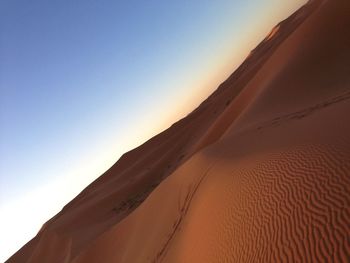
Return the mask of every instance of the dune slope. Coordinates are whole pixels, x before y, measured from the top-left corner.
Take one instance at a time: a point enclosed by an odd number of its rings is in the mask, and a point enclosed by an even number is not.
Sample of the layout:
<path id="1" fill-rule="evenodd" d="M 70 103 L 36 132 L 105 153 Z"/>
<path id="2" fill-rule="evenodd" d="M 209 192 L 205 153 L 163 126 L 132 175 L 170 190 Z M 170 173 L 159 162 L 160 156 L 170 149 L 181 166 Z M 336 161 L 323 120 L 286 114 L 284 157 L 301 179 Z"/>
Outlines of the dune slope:
<path id="1" fill-rule="evenodd" d="M 36 237 L 18 251 L 8 262 L 264 262 L 347 262 L 350 256 L 350 124 L 348 115 L 350 108 L 350 2 L 346 0 L 312 1 L 275 27 L 257 48 L 253 50 L 244 63 L 205 101 L 189 115 L 136 149 L 126 154 L 108 171 L 85 189 L 58 214 L 46 223 Z"/>

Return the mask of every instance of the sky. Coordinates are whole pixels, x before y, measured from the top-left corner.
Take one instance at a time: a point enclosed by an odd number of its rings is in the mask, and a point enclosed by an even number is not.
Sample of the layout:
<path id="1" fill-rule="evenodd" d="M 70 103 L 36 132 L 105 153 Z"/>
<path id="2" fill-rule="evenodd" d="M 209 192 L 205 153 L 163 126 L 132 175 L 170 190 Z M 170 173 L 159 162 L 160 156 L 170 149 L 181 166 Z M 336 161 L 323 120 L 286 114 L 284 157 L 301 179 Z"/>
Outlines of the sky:
<path id="1" fill-rule="evenodd" d="M 305 0 L 282 1 L 278 0 L 147 0 L 51 0 L 0 0 L 0 261 L 4 261 L 35 235 L 42 225 L 85 187 L 115 163 L 122 154 L 141 144 L 193 110 L 224 81 L 273 27 L 307 1 Z"/>

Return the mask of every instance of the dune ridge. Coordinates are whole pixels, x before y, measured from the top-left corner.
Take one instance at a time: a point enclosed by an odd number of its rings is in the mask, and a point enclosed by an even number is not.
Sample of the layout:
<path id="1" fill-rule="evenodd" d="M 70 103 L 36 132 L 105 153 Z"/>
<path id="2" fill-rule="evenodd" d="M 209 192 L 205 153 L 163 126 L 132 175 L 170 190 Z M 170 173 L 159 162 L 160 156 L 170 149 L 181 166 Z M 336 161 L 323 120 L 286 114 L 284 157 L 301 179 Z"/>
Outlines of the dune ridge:
<path id="1" fill-rule="evenodd" d="M 238 69 L 210 96 L 190 114 L 144 144 L 122 156 L 115 165 L 85 189 L 53 218 L 47 222 L 35 237 L 6 262 L 213 262 L 347 262 L 350 256 L 350 124 L 347 120 L 350 107 L 350 2 L 345 0 L 314 1 L 309 2 L 287 19 L 278 24 L 271 32 L 250 54 Z"/>

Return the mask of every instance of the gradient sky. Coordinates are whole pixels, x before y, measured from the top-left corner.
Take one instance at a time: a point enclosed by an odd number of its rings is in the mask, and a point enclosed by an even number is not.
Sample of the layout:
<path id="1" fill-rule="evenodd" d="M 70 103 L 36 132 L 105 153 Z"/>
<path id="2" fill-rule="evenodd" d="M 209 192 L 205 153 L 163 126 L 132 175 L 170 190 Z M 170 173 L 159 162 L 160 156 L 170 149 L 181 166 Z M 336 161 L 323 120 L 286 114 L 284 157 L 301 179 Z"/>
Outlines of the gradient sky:
<path id="1" fill-rule="evenodd" d="M 1 0 L 0 7 L 0 261 L 5 260 L 35 235 L 41 226 L 87 185 L 105 171 L 125 152 L 140 144 L 187 114 L 212 92 L 243 60 L 277 23 L 307 1 L 303 0 L 282 1 L 278 0 L 181 0 L 174 1 L 160 0 L 69 0 L 51 1 Z"/>

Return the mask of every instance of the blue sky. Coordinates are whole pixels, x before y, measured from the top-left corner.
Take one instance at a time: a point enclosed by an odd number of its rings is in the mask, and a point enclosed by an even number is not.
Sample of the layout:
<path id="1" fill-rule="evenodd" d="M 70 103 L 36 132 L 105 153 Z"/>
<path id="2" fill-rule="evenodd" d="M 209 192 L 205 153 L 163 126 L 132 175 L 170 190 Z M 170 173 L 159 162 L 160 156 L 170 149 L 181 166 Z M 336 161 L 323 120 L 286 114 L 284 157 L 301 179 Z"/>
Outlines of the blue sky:
<path id="1" fill-rule="evenodd" d="M 125 152 L 140 144 L 188 113 L 216 88 L 242 61 L 275 24 L 307 1 L 301 0 L 286 1 L 274 0 L 181 0 L 175 1 L 153 0 L 146 1 L 136 0 L 75 0 L 47 1 L 1 0 L 0 5 L 0 218 L 0 261 L 8 257 L 34 236 L 42 224 L 57 212 L 84 187 L 107 169 Z"/>

